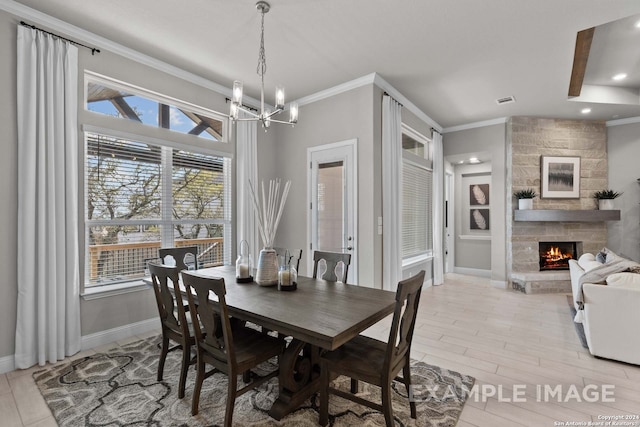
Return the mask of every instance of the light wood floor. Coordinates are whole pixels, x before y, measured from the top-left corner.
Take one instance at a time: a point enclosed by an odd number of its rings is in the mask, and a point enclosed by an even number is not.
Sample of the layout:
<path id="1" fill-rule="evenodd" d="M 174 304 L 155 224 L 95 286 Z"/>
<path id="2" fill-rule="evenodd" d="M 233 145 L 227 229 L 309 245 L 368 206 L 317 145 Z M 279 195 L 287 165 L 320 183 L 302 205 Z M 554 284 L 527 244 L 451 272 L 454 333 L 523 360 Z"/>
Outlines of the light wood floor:
<path id="1" fill-rule="evenodd" d="M 488 279 L 449 274 L 444 286 L 424 288 L 413 343 L 412 358 L 474 376 L 479 388 L 489 391 L 502 389 L 502 399 L 497 396 L 484 399 L 482 392 L 475 395 L 466 403 L 458 427 L 542 426 L 559 426 L 561 422 L 600 421 L 597 416 L 640 415 L 640 366 L 593 358 L 580 344 L 572 324 L 565 295 L 527 295 L 490 286 Z M 0 426 L 57 426 L 36 387 L 31 375 L 35 368 L 0 375 Z M 590 385 L 614 385 L 614 403 L 588 402 L 581 398 L 583 387 Z M 537 397 L 537 387 L 562 387 L 561 403 L 556 396 L 548 403 Z M 389 319 L 369 329 L 366 333 L 387 340 Z M 77 354 L 75 358 L 124 344 L 119 342 Z M 567 398 L 572 385 L 579 391 L 581 399 Z M 525 394 L 514 396 L 525 402 L 514 402 L 513 387 Z M 135 336 L 125 341 L 129 342 L 145 337 Z"/>

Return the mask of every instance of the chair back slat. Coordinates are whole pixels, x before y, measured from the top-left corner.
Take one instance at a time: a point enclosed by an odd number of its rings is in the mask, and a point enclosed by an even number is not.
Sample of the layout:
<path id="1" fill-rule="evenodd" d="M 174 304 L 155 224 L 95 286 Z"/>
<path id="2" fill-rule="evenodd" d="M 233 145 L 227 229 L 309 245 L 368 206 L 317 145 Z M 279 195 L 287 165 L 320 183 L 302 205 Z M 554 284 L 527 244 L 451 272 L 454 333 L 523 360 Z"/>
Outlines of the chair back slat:
<path id="1" fill-rule="evenodd" d="M 162 248 L 158 250 L 159 256 L 162 260 L 162 264 L 166 264 L 165 258 L 169 256 L 174 257 L 178 271 L 198 269 L 198 246 L 183 246 L 185 247 Z"/>
<path id="2" fill-rule="evenodd" d="M 230 319 L 225 297 L 226 291 L 224 279 L 200 276 L 194 272 L 183 271 L 182 275 L 194 327 L 197 343 L 211 355 L 222 362 L 231 364 L 235 364 L 235 356 Z M 211 300 L 210 291 L 215 294 L 218 301 Z"/>
<path id="3" fill-rule="evenodd" d="M 340 281 L 346 284 L 347 280 L 349 267 L 351 258 L 351 254 L 347 253 L 340 253 L 320 251 L 314 251 L 313 257 L 314 261 L 313 278 L 317 278 L 319 264 L 321 260 L 324 260 L 326 264 L 326 270 L 320 278 L 327 281 L 335 282 Z M 339 263 L 343 264 L 342 276 L 339 279 L 336 274 L 336 269 Z"/>
<path id="4" fill-rule="evenodd" d="M 161 321 L 169 328 L 182 334 L 189 335 L 183 301 L 179 289 L 179 268 L 151 263 L 149 263 L 149 269 Z"/>
<path id="5" fill-rule="evenodd" d="M 425 273 L 424 270 L 412 277 L 399 282 L 396 294 L 396 303 L 389 338 L 385 360 L 385 371 L 392 372 L 395 366 L 403 363 L 403 360 L 409 352 L 412 340 Z"/>

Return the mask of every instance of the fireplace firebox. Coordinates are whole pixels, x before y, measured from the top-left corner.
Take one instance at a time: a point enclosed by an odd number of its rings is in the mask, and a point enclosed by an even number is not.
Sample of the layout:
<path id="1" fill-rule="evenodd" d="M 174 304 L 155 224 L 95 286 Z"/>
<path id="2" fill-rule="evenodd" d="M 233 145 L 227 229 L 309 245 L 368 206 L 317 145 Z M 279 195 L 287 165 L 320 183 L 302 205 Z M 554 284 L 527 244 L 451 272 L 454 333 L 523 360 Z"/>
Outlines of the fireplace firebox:
<path id="1" fill-rule="evenodd" d="M 539 260 L 540 271 L 551 270 L 569 270 L 569 259 L 577 259 L 580 254 L 578 252 L 580 242 L 539 242 Z"/>

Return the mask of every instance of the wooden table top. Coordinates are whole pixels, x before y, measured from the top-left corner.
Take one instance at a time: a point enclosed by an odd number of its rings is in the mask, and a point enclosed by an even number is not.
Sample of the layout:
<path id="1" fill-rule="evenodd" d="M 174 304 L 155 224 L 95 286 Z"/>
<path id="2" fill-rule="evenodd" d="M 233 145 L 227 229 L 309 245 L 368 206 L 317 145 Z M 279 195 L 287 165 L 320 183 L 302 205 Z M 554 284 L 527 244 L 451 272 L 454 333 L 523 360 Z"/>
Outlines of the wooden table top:
<path id="1" fill-rule="evenodd" d="M 335 349 L 393 312 L 395 304 L 395 292 L 331 282 L 298 276 L 297 290 L 288 292 L 278 291 L 277 286 L 264 287 L 254 283 L 237 283 L 235 279 L 235 269 L 231 266 L 224 266 L 196 270 L 199 274 L 224 278 L 227 292 L 226 299 L 230 314 L 235 317 L 252 322 L 267 328 L 329 350 Z"/>

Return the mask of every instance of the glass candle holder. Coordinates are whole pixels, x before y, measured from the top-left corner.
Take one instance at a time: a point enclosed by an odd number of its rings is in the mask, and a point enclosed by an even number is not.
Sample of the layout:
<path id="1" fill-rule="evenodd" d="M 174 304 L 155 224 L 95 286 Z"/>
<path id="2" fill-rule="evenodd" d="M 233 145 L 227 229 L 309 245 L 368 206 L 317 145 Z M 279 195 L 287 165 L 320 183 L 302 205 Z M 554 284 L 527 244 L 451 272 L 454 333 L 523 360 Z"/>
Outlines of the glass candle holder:
<path id="1" fill-rule="evenodd" d="M 252 268 L 252 261 L 248 243 L 244 240 L 242 240 L 239 247 L 239 253 L 238 257 L 236 261 L 236 281 L 242 283 L 247 283 L 253 281 L 253 277 L 251 276 Z"/>

